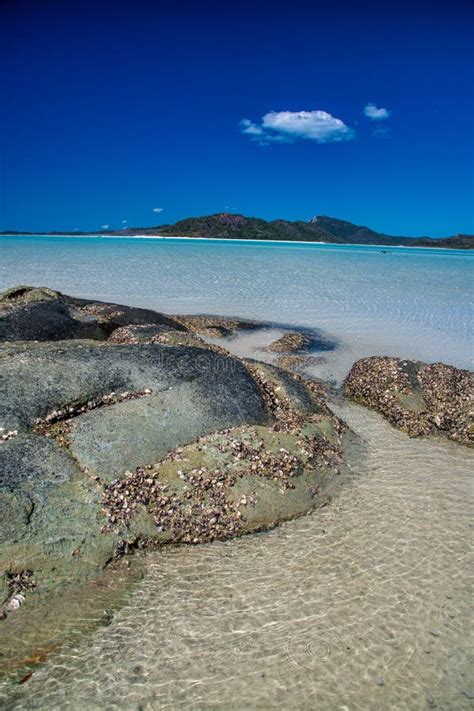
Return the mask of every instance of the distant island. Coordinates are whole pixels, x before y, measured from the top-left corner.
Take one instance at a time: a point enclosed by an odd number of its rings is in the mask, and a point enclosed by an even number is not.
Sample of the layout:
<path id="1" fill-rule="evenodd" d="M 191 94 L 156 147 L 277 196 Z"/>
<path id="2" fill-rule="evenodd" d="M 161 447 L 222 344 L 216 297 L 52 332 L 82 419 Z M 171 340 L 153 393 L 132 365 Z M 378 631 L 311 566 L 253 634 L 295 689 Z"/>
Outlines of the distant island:
<path id="1" fill-rule="evenodd" d="M 290 221 L 278 219 L 272 221 L 230 213 L 219 213 L 213 215 L 187 218 L 170 225 L 163 225 L 152 227 L 133 227 L 117 230 L 105 230 L 80 233 L 116 236 L 166 236 L 223 239 L 241 239 L 318 242 L 344 244 L 362 244 L 387 246 L 403 246 L 474 249 L 474 235 L 459 234 L 444 238 L 390 236 L 349 222 L 326 216 L 317 216 L 307 221 Z M 41 233 L 53 235 L 67 235 L 78 234 L 78 231 L 68 231 Z M 5 231 L 0 234 L 36 234 L 16 231 Z"/>

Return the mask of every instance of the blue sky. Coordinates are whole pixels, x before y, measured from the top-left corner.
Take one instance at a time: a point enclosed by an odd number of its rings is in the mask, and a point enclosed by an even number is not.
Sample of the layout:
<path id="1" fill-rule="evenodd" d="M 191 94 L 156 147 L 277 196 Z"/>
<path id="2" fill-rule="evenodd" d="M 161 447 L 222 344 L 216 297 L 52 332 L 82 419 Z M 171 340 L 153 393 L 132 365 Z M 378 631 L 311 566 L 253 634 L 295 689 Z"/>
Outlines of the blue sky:
<path id="1" fill-rule="evenodd" d="M 392 234 L 440 236 L 474 231 L 473 200 L 472 10 L 469 2 L 347 2 L 340 0 L 283 3 L 253 2 L 220 3 L 102 2 L 66 2 L 3 0 L 0 11 L 1 41 L 4 72 L 1 118 L 0 229 L 89 229 L 170 223 L 184 217 L 230 210 L 266 218 L 307 219 L 316 214 L 336 216 Z"/>

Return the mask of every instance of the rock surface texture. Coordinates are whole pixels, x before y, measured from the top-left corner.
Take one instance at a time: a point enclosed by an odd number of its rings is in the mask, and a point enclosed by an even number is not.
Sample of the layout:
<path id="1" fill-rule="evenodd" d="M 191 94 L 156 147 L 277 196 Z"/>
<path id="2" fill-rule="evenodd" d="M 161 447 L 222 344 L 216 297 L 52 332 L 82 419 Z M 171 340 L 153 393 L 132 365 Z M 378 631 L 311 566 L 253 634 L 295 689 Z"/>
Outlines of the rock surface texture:
<path id="1" fill-rule="evenodd" d="M 113 330 L 121 326 L 136 324 L 158 325 L 179 330 L 185 330 L 180 324 L 172 319 L 154 311 L 70 297 L 48 288 L 21 286 L 7 290 L 0 295 L 0 341 L 29 340 L 49 341 L 54 340 L 91 338 L 97 340 L 106 340 Z"/>
<path id="2" fill-rule="evenodd" d="M 344 463 L 344 451 L 350 432 L 325 404 L 322 388 L 270 365 L 235 358 L 219 346 L 206 344 L 199 335 L 224 335 L 259 325 L 211 317 L 170 317 L 151 311 L 76 299 L 45 288 L 18 287 L 0 295 L 0 569 L 0 616 L 3 625 L 70 589 L 97 579 L 125 553 L 137 547 L 176 542 L 196 544 L 268 528 L 325 503 Z"/>
<path id="3" fill-rule="evenodd" d="M 311 343 L 310 339 L 302 333 L 295 332 L 291 332 L 282 336 L 267 347 L 270 352 L 285 353 L 294 353 L 307 351 L 310 347 Z"/>
<path id="4" fill-rule="evenodd" d="M 440 363 L 431 364 L 391 357 L 372 357 L 362 359 L 354 364 L 344 384 L 345 395 L 355 401 L 378 411 L 393 425 L 406 432 L 410 437 L 441 435 L 461 444 L 473 446 L 474 442 L 473 406 L 474 402 L 474 376 L 471 372 Z"/>

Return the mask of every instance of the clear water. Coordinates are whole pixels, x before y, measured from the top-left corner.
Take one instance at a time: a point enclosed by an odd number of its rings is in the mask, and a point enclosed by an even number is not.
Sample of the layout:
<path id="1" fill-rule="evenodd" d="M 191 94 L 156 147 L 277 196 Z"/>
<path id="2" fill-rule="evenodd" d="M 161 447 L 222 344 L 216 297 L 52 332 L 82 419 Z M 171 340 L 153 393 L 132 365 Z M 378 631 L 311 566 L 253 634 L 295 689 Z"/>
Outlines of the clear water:
<path id="1" fill-rule="evenodd" d="M 442 360 L 463 367 L 472 367 L 473 353 L 471 336 L 474 296 L 474 255 L 465 251 L 409 248 L 393 248 L 384 253 L 380 247 L 345 246 L 203 240 L 57 237 L 0 237 L 0 289 L 22 283 L 50 286 L 72 294 L 155 308 L 174 313 L 219 313 L 320 328 L 342 343 L 329 365 L 320 375 L 341 377 L 355 359 L 363 355 L 386 353 L 429 360 Z"/>
<path id="2" fill-rule="evenodd" d="M 339 412 L 369 444 L 368 452 L 355 463 L 352 474 L 330 506 L 268 532 L 224 543 L 170 547 L 147 556 L 148 573 L 110 624 L 81 642 L 70 642 L 22 686 L 0 689 L 0 707 L 8 709 L 75 709 L 193 710 L 302 709 L 306 711 L 415 711 L 435 708 L 445 711 L 466 711 L 473 706 L 466 694 L 474 692 L 472 673 L 474 642 L 472 634 L 474 559 L 473 453 L 452 443 L 410 440 L 375 415 L 355 406 L 346 406 Z"/>
<path id="3" fill-rule="evenodd" d="M 330 506 L 264 534 L 196 547 L 170 547 L 147 556 L 147 575 L 109 625 L 81 642 L 72 639 L 22 686 L 0 686 L 0 703 L 10 709 L 222 709 L 413 710 L 432 708 L 455 711 L 472 708 L 474 641 L 471 631 L 474 568 L 473 503 L 474 453 L 449 442 L 410 440 L 373 413 L 348 403 L 338 403 L 339 412 L 367 444 L 352 463 L 352 474 Z M 0 288 L 22 283 L 44 284 L 72 293 L 179 312 L 205 312 L 235 314 L 295 325 L 321 328 L 340 342 L 337 351 L 326 353 L 325 374 L 339 379 L 355 358 L 367 353 L 392 353 L 467 366 L 471 363 L 472 256 L 461 252 L 399 249 L 383 255 L 378 248 L 212 243 L 180 241 L 4 238 L 0 240 Z M 243 339 L 234 350 L 251 349 L 256 343 Z"/>

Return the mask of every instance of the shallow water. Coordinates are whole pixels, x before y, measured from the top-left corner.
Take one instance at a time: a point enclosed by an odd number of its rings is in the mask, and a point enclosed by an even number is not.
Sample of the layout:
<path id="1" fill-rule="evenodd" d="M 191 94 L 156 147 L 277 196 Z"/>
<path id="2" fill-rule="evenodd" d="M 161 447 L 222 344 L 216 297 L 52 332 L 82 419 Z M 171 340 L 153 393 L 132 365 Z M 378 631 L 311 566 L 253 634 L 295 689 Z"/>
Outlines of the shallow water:
<path id="1" fill-rule="evenodd" d="M 368 443 L 366 453 L 355 462 L 351 476 L 330 506 L 267 533 L 225 543 L 171 547 L 147 556 L 148 574 L 109 627 L 99 630 L 83 645 L 66 647 L 14 694 L 7 708 L 44 709 L 232 709 L 397 709 L 410 711 L 431 708 L 459 710 L 473 708 L 466 694 L 473 691 L 469 676 L 474 650 L 470 629 L 473 584 L 472 481 L 467 472 L 474 462 L 474 454 L 452 443 L 411 440 L 362 408 L 345 405 L 338 411 Z"/>
<path id="2" fill-rule="evenodd" d="M 473 367 L 472 333 L 474 292 L 474 255 L 465 251 L 409 248 L 391 248 L 385 253 L 378 247 L 305 244 L 244 243 L 210 240 L 206 241 L 63 237 L 0 237 L 0 289 L 23 283 L 51 286 L 67 293 L 159 309 L 172 313 L 219 313 L 322 329 L 341 343 L 328 366 L 322 366 L 319 373 L 324 377 L 342 377 L 355 359 L 365 355 L 385 353 L 428 360 L 441 360 L 463 367 Z"/>
<path id="3" fill-rule="evenodd" d="M 268 533 L 212 545 L 170 547 L 146 557 L 147 574 L 111 623 L 84 640 L 69 643 L 22 686 L 0 688 L 0 704 L 13 709 L 269 709 L 368 710 L 472 709 L 473 679 L 468 677 L 474 654 L 470 623 L 473 613 L 473 453 L 450 442 L 412 440 L 389 426 L 380 416 L 353 405 L 337 403 L 339 413 L 367 443 L 352 463 L 352 473 L 329 506 Z M 383 352 L 468 366 L 471 362 L 472 257 L 466 253 L 431 250 L 393 250 L 383 255 L 378 248 L 359 248 L 128 240 L 0 238 L 0 289 L 22 282 L 48 285 L 72 293 L 179 312 L 232 314 L 321 329 L 340 344 L 336 350 L 323 353 L 327 361 L 316 373 L 339 380 L 353 361 L 362 355 Z M 232 346 L 242 354 L 261 344 L 249 334 Z"/>

